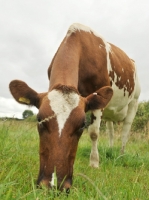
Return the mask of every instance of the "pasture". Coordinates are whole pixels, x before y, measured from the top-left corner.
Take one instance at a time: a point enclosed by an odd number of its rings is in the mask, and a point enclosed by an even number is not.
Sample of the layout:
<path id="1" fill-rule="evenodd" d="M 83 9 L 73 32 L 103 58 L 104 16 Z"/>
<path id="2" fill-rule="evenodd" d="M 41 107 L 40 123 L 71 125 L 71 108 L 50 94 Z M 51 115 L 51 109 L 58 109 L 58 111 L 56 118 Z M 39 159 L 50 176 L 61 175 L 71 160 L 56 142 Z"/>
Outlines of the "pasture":
<path id="1" fill-rule="evenodd" d="M 121 157 L 119 153 L 121 145 L 121 139 L 118 131 L 115 135 L 114 149 L 110 149 L 108 145 L 108 135 L 104 132 L 100 132 L 100 138 L 98 143 L 98 147 L 100 155 L 100 169 L 94 169 L 89 166 L 89 158 L 91 146 L 90 138 L 85 130 L 80 140 L 74 167 L 74 174 L 73 185 L 68 196 L 65 192 L 60 193 L 57 190 L 37 189 L 35 185 L 38 173 L 39 166 L 38 145 L 39 147 L 38 133 L 36 129 L 36 122 L 30 122 L 11 120 L 4 121 L 6 122 L 0 121 L 0 200 L 44 200 L 48 199 L 87 200 L 120 200 L 124 199 L 129 200 L 145 200 L 149 199 L 149 135 L 141 133 L 131 133 L 129 141 L 127 145 L 125 154 Z"/>

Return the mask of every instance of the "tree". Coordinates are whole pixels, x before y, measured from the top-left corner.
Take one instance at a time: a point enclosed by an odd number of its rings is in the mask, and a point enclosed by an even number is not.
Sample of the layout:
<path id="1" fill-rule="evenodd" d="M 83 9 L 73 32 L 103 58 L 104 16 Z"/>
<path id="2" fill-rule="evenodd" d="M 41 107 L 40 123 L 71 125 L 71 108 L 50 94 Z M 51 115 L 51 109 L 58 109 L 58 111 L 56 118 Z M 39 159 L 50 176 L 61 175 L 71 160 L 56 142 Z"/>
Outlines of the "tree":
<path id="1" fill-rule="evenodd" d="M 144 102 L 140 102 L 138 106 L 138 108 L 134 121 L 132 125 L 132 130 L 137 132 L 138 131 L 143 131 L 146 127 L 149 121 L 149 101 L 142 101 Z"/>
<path id="2" fill-rule="evenodd" d="M 34 115 L 32 111 L 30 110 L 25 110 L 22 114 L 23 118 L 25 119 L 29 117 Z"/>

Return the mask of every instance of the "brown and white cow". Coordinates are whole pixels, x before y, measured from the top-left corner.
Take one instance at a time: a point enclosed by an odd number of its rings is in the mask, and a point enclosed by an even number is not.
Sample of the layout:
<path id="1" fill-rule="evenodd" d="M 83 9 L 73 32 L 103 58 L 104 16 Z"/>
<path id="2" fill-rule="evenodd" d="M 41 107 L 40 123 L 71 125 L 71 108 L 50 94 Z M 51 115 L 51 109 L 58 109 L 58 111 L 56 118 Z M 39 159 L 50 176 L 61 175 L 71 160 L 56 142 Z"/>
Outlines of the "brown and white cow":
<path id="1" fill-rule="evenodd" d="M 54 174 L 57 175 L 58 188 L 70 188 L 72 182 L 73 170 L 73 166 L 76 154 L 79 139 L 83 131 L 85 123 L 85 112 L 89 110 L 92 112 L 92 123 L 88 129 L 92 143 L 92 147 L 90 157 L 90 165 L 97 168 L 99 164 L 99 158 L 97 146 L 101 117 L 107 121 L 106 123 L 110 138 L 110 145 L 113 146 L 113 122 L 123 122 L 122 137 L 122 153 L 124 150 L 130 129 L 137 110 L 138 100 L 140 89 L 136 69 L 135 62 L 128 57 L 122 50 L 112 44 L 107 42 L 100 36 L 91 29 L 83 25 L 75 23 L 71 25 L 65 37 L 57 51 L 48 69 L 48 75 L 50 82 L 48 91 L 44 93 L 38 93 L 32 89 L 24 82 L 17 80 L 13 80 L 10 84 L 10 90 L 15 99 L 20 103 L 35 106 L 40 110 L 37 116 L 38 122 L 38 129 L 40 140 L 40 165 L 39 174 L 37 182 L 38 185 L 44 184 L 50 187 L 54 184 Z"/>

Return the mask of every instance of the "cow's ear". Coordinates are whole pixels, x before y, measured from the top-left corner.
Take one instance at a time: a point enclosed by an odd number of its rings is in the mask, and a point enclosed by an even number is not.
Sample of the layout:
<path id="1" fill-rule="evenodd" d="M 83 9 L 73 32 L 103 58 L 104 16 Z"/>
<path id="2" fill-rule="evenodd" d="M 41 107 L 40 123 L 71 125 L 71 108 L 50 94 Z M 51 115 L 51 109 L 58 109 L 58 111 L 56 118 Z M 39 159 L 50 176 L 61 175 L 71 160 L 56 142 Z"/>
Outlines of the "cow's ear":
<path id="1" fill-rule="evenodd" d="M 40 105 L 41 97 L 42 99 L 44 95 L 45 96 L 46 93 L 39 94 L 31 88 L 24 82 L 19 80 L 15 80 L 11 81 L 9 85 L 10 91 L 12 95 L 18 103 L 34 106 L 36 106 L 38 109 Z"/>
<path id="2" fill-rule="evenodd" d="M 108 104 L 112 97 L 113 93 L 113 91 L 111 87 L 107 86 L 106 86 L 104 87 L 103 87 L 98 90 L 94 93 L 89 95 L 89 96 L 86 97 L 86 111 L 91 110 L 101 109 L 105 107 L 106 107 L 107 103 Z"/>

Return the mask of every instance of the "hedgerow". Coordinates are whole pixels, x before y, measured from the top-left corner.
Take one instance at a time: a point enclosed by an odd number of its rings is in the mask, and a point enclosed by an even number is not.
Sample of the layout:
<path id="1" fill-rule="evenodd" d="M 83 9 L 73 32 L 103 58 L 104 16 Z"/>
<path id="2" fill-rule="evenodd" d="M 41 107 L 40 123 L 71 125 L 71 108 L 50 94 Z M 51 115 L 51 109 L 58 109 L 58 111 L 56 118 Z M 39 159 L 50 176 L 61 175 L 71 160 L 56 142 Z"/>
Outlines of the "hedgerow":
<path id="1" fill-rule="evenodd" d="M 148 129 L 149 127 L 147 127 L 147 123 L 149 122 L 149 101 L 144 101 L 139 103 L 137 112 L 132 125 L 131 130 L 131 131 L 136 132 L 141 132 L 139 131 L 147 132 L 149 131 Z M 88 127 L 91 122 L 90 115 L 91 115 L 89 111 L 86 115 L 86 127 Z M 103 120 L 102 120 L 100 128 L 101 131 L 105 131 L 106 129 L 106 122 Z M 118 126 L 118 124 L 116 123 L 114 123 L 114 129 L 116 130 Z"/>

